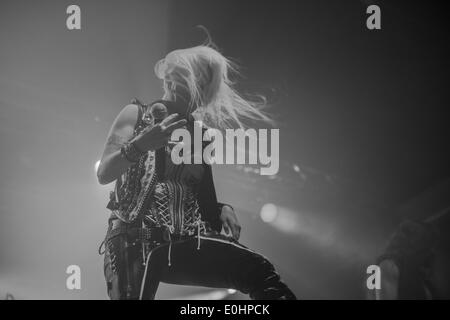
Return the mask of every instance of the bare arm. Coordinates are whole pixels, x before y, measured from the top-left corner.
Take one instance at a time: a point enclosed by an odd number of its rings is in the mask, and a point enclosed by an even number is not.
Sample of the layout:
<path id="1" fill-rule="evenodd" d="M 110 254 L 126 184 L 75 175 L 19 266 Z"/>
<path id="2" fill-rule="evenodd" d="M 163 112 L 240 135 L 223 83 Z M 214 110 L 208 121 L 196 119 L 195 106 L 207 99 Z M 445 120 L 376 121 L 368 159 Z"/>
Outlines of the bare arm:
<path id="1" fill-rule="evenodd" d="M 132 163 L 122 157 L 120 149 L 124 144 L 132 139 L 137 148 L 145 152 L 151 150 L 155 150 L 167 144 L 171 134 L 175 129 L 180 128 L 186 124 L 186 119 L 175 121 L 179 114 L 173 114 L 164 119 L 161 123 L 146 128 L 137 136 L 133 139 L 134 128 L 139 114 L 137 105 L 129 104 L 119 114 L 111 127 L 99 167 L 97 173 L 98 180 L 100 184 L 107 184 L 116 180 Z"/>
<path id="2" fill-rule="evenodd" d="M 116 118 L 110 130 L 101 160 L 97 173 L 98 180 L 100 184 L 107 184 L 116 180 L 132 163 L 121 156 L 120 149 L 123 145 L 133 137 L 134 128 L 138 117 L 138 106 L 129 104 L 123 109 Z"/>

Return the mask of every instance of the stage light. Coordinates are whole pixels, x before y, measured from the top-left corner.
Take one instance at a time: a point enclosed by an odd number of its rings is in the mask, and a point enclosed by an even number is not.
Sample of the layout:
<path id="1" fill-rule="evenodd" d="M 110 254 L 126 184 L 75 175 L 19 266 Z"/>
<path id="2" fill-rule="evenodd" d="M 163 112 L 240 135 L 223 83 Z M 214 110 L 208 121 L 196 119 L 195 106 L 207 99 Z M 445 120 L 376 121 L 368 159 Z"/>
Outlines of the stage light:
<path id="1" fill-rule="evenodd" d="M 285 234 L 296 235 L 309 239 L 318 245 L 324 246 L 339 245 L 335 243 L 336 238 L 335 234 L 336 226 L 319 216 L 315 215 L 311 212 L 299 211 L 289 208 L 272 204 L 265 204 L 261 210 L 261 219 L 271 225 L 271 226 Z"/>
<path id="2" fill-rule="evenodd" d="M 269 223 L 274 222 L 277 217 L 278 213 L 278 209 L 276 205 L 269 203 L 267 204 L 266 204 L 261 208 L 260 215 L 261 218 L 264 222 Z"/>
<path id="3" fill-rule="evenodd" d="M 294 171 L 296 172 L 300 172 L 300 167 L 298 165 L 294 164 L 293 167 Z"/>
<path id="4" fill-rule="evenodd" d="M 100 160 L 98 160 L 95 164 L 95 172 L 97 173 L 100 163 Z"/>

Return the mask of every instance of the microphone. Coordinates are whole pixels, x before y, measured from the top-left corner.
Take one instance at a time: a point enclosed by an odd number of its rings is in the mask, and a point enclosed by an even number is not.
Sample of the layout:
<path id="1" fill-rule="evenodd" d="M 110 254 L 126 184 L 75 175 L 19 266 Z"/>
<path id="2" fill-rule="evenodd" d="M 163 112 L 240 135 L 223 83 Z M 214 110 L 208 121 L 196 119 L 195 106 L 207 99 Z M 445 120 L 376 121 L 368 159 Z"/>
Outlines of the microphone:
<path id="1" fill-rule="evenodd" d="M 171 114 L 177 113 L 179 115 L 183 118 L 187 120 L 187 128 L 191 133 L 194 129 L 194 122 L 195 120 L 192 114 L 188 113 L 188 107 L 183 103 L 168 101 L 158 101 L 150 106 L 150 113 L 154 121 L 154 125 L 160 123 L 167 117 Z M 166 150 L 165 146 L 155 150 L 155 170 L 157 177 L 161 180 L 165 177 L 166 161 Z"/>
<path id="2" fill-rule="evenodd" d="M 161 123 L 163 119 L 164 119 L 170 114 L 167 108 L 162 102 L 157 102 L 152 105 L 150 109 L 150 113 L 154 120 L 154 124 Z M 160 180 L 164 178 L 165 174 L 165 147 L 160 147 L 155 152 L 155 172 Z"/>
<path id="3" fill-rule="evenodd" d="M 156 103 L 151 106 L 150 113 L 152 115 L 155 124 L 159 123 L 169 115 L 169 113 L 167 108 L 163 103 L 157 102 L 159 103 Z"/>

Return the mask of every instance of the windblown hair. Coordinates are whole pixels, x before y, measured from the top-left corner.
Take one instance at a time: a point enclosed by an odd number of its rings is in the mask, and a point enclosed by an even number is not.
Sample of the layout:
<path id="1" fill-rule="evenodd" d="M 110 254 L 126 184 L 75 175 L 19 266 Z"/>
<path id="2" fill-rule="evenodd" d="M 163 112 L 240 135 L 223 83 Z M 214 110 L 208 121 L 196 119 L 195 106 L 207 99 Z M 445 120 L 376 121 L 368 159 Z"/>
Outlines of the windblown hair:
<path id="1" fill-rule="evenodd" d="M 175 88 L 183 90 L 188 97 L 189 112 L 198 116 L 207 126 L 219 129 L 234 128 L 244 128 L 249 121 L 261 120 L 273 125 L 273 120 L 262 110 L 266 105 L 265 98 L 251 100 L 243 97 L 235 88 L 235 84 L 230 78 L 231 73 L 239 75 L 238 67 L 209 44 L 176 50 L 167 54 L 165 58 L 157 62 L 155 66 L 155 73 L 164 83 L 165 98 L 172 97 Z"/>

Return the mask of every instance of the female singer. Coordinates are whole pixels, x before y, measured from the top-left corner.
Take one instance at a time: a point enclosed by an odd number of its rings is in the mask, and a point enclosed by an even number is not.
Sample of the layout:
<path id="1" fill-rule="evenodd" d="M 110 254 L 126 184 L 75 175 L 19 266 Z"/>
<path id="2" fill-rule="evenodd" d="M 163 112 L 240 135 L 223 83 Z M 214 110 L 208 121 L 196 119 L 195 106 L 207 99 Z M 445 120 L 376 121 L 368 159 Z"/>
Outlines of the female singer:
<path id="1" fill-rule="evenodd" d="M 192 120 L 200 120 L 207 127 L 220 129 L 243 127 L 248 120 L 270 121 L 269 117 L 261 111 L 257 104 L 242 97 L 234 88 L 229 76 L 229 71 L 236 71 L 229 60 L 211 46 L 203 45 L 171 52 L 155 65 L 155 74 L 162 80 L 164 91 L 163 99 L 146 106 L 136 100 L 121 111 L 112 125 L 97 173 L 99 182 L 105 184 L 116 181 L 115 189 L 107 206 L 112 212 L 105 241 L 105 272 L 108 294 L 111 299 L 154 299 L 158 285 L 161 281 L 166 283 L 237 289 L 255 299 L 295 299 L 295 295 L 280 279 L 273 266 L 265 257 L 249 249 L 238 242 L 241 228 L 232 206 L 217 202 L 210 164 L 173 164 L 170 156 L 171 144 L 169 140 L 172 132 L 178 128 L 192 128 Z"/>

